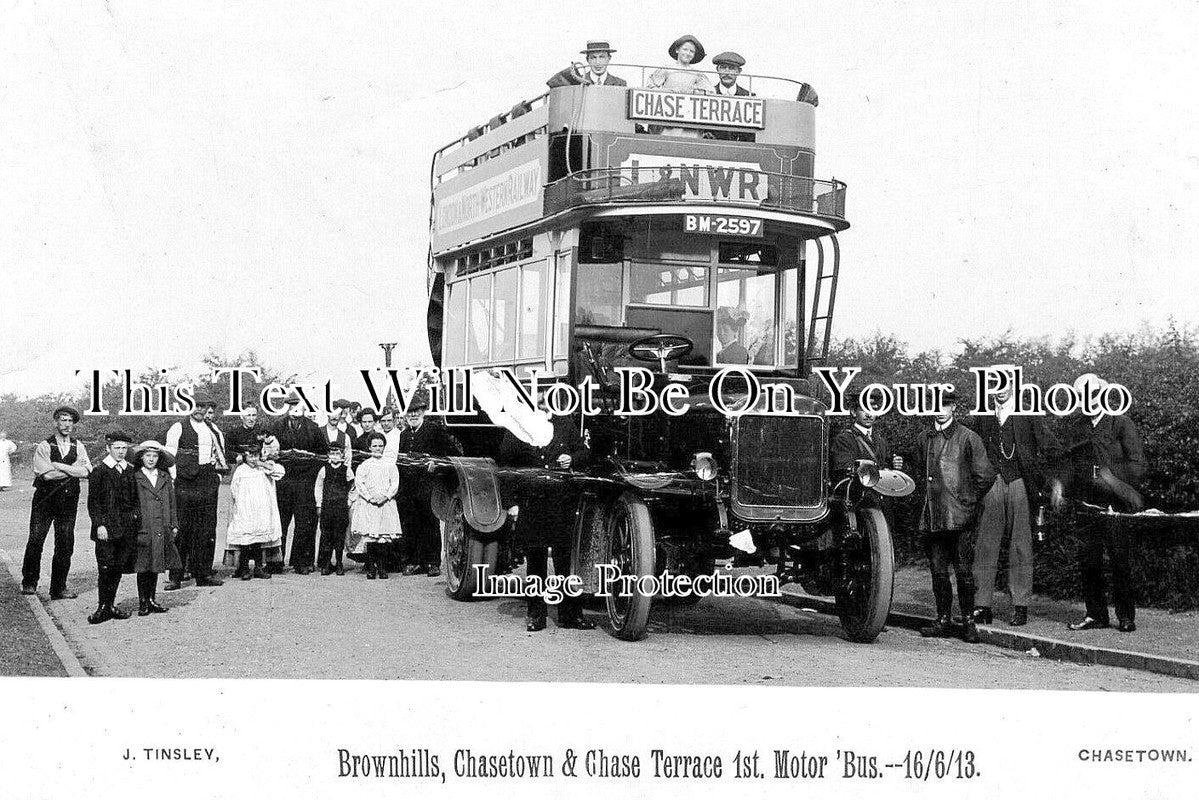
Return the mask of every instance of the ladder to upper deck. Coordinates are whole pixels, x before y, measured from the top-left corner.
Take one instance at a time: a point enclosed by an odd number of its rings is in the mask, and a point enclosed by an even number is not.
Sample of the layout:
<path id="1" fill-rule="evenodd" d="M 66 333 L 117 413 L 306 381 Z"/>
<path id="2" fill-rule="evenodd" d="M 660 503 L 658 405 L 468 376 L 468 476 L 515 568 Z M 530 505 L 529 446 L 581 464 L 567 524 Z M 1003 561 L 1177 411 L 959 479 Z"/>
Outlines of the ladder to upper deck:
<path id="1" fill-rule="evenodd" d="M 838 241 L 835 234 L 830 235 L 832 251 L 832 257 L 826 261 L 824 247 L 820 237 L 812 240 L 817 252 L 816 278 L 813 282 L 812 312 L 804 345 L 803 356 L 800 370 L 803 375 L 809 374 L 812 364 L 824 363 L 827 359 L 831 340 L 831 330 L 834 311 L 839 271 L 840 254 Z"/>

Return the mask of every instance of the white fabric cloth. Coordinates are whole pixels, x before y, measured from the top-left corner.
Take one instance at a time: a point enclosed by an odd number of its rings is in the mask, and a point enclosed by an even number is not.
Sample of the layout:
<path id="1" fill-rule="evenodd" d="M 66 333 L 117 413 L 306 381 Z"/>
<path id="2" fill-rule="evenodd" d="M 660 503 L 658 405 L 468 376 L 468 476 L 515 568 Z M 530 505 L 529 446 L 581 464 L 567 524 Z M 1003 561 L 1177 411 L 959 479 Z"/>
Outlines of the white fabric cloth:
<path id="1" fill-rule="evenodd" d="M 402 532 L 397 506 L 393 500 L 399 489 L 400 482 L 398 468 L 393 460 L 385 456 L 378 458 L 371 457 L 354 471 L 355 484 L 351 494 L 351 529 L 353 545 L 352 553 L 359 554 L 365 552 L 365 546 L 370 543 L 391 541 L 399 538 Z"/>
<path id="2" fill-rule="evenodd" d="M 226 539 L 227 547 L 240 547 L 254 545 L 280 545 L 283 538 L 274 484 L 284 473 L 284 467 L 273 462 L 265 462 L 257 468 L 244 463 L 236 468 L 231 483 L 232 508 Z"/>

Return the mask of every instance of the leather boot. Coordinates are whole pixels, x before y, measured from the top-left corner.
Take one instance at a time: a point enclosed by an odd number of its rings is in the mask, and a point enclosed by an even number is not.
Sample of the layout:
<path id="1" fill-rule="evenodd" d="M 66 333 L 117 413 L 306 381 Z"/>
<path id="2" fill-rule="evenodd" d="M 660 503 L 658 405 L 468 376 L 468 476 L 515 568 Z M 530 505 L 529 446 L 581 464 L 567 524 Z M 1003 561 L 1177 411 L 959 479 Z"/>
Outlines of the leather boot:
<path id="1" fill-rule="evenodd" d="M 968 616 L 963 621 L 963 625 L 961 637 L 964 642 L 971 644 L 977 644 L 980 640 L 979 634 L 974 619 Z"/>
<path id="2" fill-rule="evenodd" d="M 1028 620 L 1027 615 L 1027 607 L 1023 606 L 1015 606 L 1011 617 L 1009 621 L 1009 625 L 1014 626 L 1021 626 L 1026 625 Z"/>

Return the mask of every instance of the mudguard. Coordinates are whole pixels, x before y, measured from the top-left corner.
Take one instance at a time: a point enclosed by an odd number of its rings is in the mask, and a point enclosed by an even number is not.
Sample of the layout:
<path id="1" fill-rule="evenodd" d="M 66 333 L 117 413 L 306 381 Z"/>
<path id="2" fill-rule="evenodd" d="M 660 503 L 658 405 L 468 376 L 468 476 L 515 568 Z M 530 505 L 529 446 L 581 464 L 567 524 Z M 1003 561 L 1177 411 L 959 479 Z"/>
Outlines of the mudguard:
<path id="1" fill-rule="evenodd" d="M 501 503 L 495 463 L 491 458 L 452 457 L 448 459 L 453 465 L 457 479 L 457 495 L 460 500 L 466 523 L 475 530 L 484 533 L 493 533 L 503 526 L 507 518 L 507 513 Z M 441 519 L 447 519 L 451 491 L 443 484 L 434 488 L 431 499 L 432 510 Z"/>

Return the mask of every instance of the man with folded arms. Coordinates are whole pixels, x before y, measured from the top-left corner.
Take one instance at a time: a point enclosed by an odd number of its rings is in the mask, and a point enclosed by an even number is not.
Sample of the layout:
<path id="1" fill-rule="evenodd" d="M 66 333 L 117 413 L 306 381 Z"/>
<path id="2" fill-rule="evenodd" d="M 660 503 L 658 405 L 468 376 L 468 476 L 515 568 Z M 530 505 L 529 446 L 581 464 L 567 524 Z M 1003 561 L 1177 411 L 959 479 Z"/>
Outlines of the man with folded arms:
<path id="1" fill-rule="evenodd" d="M 51 600 L 72 599 L 78 596 L 65 587 L 74 547 L 74 530 L 80 493 L 80 479 L 88 476 L 91 466 L 84 445 L 70 436 L 80 418 L 79 412 L 68 406 L 62 406 L 53 411 L 56 433 L 37 445 L 33 455 L 34 489 L 30 519 L 30 532 L 23 560 L 22 594 L 34 595 L 39 581 L 43 548 L 50 526 L 54 526 L 54 546 L 50 590 Z"/>

